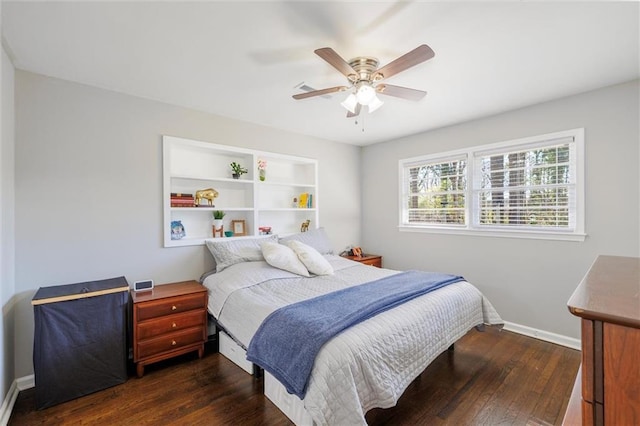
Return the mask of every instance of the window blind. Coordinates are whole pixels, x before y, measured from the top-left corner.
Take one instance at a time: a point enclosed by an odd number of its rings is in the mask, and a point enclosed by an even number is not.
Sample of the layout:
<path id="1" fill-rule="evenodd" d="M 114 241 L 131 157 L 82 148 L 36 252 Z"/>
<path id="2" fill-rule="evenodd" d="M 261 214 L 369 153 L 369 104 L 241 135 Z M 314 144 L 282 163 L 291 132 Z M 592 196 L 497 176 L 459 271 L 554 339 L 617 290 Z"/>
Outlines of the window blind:
<path id="1" fill-rule="evenodd" d="M 508 148 L 496 151 L 474 153 L 474 220 L 474 225 L 479 226 L 574 230 L 576 225 L 575 209 L 576 187 L 574 143 L 573 136 L 542 142 L 512 150 Z"/>
<path id="2" fill-rule="evenodd" d="M 465 225 L 466 221 L 467 159 L 466 155 L 442 159 L 420 161 L 406 164 L 404 168 L 405 177 L 404 198 L 405 207 L 404 212 L 404 222 L 408 224 L 432 224 Z"/>
<path id="3" fill-rule="evenodd" d="M 460 233 L 470 235 L 477 235 L 583 241 L 585 236 L 584 207 L 584 129 L 580 128 L 548 134 L 399 160 L 400 208 L 399 230 L 413 232 Z"/>

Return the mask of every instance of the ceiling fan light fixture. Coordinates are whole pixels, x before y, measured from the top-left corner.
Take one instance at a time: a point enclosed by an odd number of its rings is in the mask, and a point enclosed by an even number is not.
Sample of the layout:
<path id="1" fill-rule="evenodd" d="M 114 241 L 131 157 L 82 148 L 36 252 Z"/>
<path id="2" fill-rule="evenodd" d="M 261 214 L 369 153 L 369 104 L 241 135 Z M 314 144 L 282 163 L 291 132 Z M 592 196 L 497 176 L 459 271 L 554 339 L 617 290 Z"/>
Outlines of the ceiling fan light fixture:
<path id="1" fill-rule="evenodd" d="M 368 109 L 369 113 L 372 113 L 382 106 L 385 103 L 376 96 L 374 94 L 374 98 L 368 105 Z"/>
<path id="2" fill-rule="evenodd" d="M 343 107 L 352 113 L 355 113 L 355 110 L 358 103 L 358 101 L 356 97 L 352 92 L 341 104 Z"/>
<path id="3" fill-rule="evenodd" d="M 356 97 L 359 104 L 365 105 L 369 105 L 376 97 L 376 93 L 374 88 L 368 83 L 361 83 L 358 87 L 356 91 Z"/>

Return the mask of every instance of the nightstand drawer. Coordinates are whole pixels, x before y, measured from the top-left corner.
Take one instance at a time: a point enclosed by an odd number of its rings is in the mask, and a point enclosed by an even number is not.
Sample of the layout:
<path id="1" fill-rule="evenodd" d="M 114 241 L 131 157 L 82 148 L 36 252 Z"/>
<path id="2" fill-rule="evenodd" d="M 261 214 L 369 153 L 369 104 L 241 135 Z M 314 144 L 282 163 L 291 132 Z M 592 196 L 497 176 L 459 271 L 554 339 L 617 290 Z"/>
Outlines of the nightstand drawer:
<path id="1" fill-rule="evenodd" d="M 139 321 L 168 315 L 206 307 L 206 298 L 201 294 L 191 294 L 187 295 L 175 297 L 165 300 L 162 299 L 142 304 L 136 304 L 135 308 L 137 312 L 137 320 Z"/>
<path id="2" fill-rule="evenodd" d="M 382 268 L 382 256 L 378 255 L 370 254 L 364 254 L 361 256 L 343 256 L 347 259 L 358 262 L 363 264 L 372 266 Z"/>
<path id="3" fill-rule="evenodd" d="M 200 326 L 173 333 L 168 334 L 143 341 L 138 342 L 138 353 L 140 358 L 148 357 L 157 354 L 179 349 L 182 347 L 194 344 L 201 344 L 205 338 L 204 327 Z"/>
<path id="4" fill-rule="evenodd" d="M 360 261 L 360 263 L 368 265 L 373 266 L 380 268 L 382 267 L 382 262 L 381 257 L 376 257 L 372 258 L 366 259 Z"/>
<path id="5" fill-rule="evenodd" d="M 137 325 L 137 337 L 141 340 L 184 329 L 197 326 L 204 326 L 206 319 L 205 311 L 201 309 L 196 311 L 190 311 L 183 313 L 148 320 Z"/>

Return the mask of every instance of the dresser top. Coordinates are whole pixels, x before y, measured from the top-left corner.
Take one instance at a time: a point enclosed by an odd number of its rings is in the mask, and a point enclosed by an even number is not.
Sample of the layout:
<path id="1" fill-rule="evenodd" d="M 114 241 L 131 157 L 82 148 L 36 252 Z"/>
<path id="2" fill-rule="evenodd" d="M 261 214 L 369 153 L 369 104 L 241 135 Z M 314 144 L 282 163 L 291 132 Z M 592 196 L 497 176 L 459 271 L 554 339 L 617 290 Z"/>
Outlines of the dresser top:
<path id="1" fill-rule="evenodd" d="M 186 281 L 182 282 L 158 285 L 151 290 L 135 292 L 131 292 L 133 303 L 155 300 L 164 298 L 184 295 L 207 291 L 207 289 L 197 281 Z"/>
<path id="2" fill-rule="evenodd" d="M 632 257 L 606 256 L 599 256 L 595 261 L 568 301 L 568 307 L 571 313 L 577 316 L 589 319 L 606 321 L 636 328 L 640 328 L 640 258 Z"/>

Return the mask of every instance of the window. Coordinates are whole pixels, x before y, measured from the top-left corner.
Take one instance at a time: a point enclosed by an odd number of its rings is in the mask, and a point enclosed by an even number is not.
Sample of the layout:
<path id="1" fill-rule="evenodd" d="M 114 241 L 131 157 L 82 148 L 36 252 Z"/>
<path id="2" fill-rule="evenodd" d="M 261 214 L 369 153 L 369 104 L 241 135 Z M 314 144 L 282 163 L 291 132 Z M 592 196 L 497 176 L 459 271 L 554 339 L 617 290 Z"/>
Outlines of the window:
<path id="1" fill-rule="evenodd" d="M 583 160 L 584 156 L 583 128 L 568 131 L 477 147 L 466 150 L 400 160 L 401 230 L 410 231 L 445 232 L 519 237 L 584 240 Z"/>
<path id="2" fill-rule="evenodd" d="M 405 204 L 406 222 L 412 224 L 427 224 L 466 225 L 466 219 L 466 168 L 467 161 L 466 156 L 456 156 L 449 158 L 426 159 L 412 164 L 405 164 L 406 181 L 408 185 L 408 191 Z"/>

